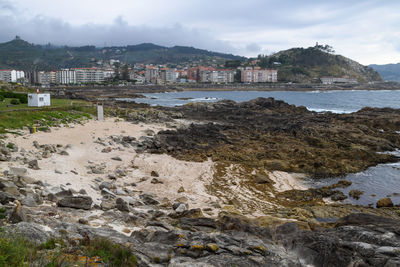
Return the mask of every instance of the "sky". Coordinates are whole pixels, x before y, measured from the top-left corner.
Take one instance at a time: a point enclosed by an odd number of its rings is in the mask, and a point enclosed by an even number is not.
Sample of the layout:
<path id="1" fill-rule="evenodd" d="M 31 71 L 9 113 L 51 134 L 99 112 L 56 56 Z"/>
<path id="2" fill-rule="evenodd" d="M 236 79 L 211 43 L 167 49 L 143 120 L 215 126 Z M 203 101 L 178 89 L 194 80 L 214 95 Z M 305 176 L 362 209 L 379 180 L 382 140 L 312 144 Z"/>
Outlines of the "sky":
<path id="1" fill-rule="evenodd" d="M 394 0 L 247 0 L 98 0 L 0 0 L 0 42 L 10 41 L 17 35 L 29 42 L 37 44 L 46 44 L 79 46 L 84 45 L 95 45 L 99 47 L 117 45 L 132 45 L 147 42 L 168 46 L 181 45 L 251 57 L 261 54 L 269 55 L 276 52 L 294 47 L 313 47 L 316 43 L 332 45 L 336 52 L 364 64 L 383 64 L 400 62 L 400 1 Z"/>

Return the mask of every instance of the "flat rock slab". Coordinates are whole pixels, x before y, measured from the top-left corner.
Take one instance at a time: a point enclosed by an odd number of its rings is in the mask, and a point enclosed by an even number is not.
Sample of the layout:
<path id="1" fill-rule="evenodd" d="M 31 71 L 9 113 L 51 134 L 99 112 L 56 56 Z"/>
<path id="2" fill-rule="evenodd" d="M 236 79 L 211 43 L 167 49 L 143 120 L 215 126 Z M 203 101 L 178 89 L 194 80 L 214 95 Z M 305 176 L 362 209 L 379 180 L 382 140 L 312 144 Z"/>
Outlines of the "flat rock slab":
<path id="1" fill-rule="evenodd" d="M 91 197 L 87 196 L 68 196 L 61 199 L 57 202 L 57 205 L 60 207 L 68 207 L 72 208 L 89 210 L 90 209 L 93 202 Z"/>

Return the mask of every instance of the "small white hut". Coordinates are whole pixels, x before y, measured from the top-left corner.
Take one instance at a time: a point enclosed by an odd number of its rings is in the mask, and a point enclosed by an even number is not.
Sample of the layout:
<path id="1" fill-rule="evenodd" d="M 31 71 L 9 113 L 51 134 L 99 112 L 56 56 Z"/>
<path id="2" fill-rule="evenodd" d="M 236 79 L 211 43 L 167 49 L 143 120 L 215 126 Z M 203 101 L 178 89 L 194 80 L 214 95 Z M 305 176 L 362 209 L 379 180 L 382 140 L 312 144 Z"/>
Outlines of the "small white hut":
<path id="1" fill-rule="evenodd" d="M 50 98 L 50 94 L 46 93 L 39 93 L 39 88 L 38 90 L 37 88 L 36 93 L 28 94 L 28 106 L 37 107 L 45 106 L 49 106 L 51 105 Z"/>

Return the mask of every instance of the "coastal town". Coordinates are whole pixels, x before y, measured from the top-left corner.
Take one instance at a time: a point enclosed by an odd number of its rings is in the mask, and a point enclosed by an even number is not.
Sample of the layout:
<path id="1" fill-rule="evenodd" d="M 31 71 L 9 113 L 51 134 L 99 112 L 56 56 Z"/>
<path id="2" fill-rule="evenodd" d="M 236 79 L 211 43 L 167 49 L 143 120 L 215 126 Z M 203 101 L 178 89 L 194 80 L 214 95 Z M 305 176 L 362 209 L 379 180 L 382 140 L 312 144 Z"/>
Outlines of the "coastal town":
<path id="1" fill-rule="evenodd" d="M 230 69 L 218 68 L 210 66 L 202 66 L 175 68 L 168 68 L 167 65 L 155 65 L 135 64 L 131 67 L 126 64 L 122 65 L 119 61 L 113 60 L 103 66 L 105 67 L 75 68 L 66 68 L 50 71 L 24 71 L 12 69 L 6 69 L 0 70 L 0 81 L 9 82 L 16 82 L 47 87 L 54 85 L 72 85 L 99 84 L 118 80 L 138 84 L 155 84 L 159 85 L 166 84 L 204 83 L 219 84 L 227 84 L 236 82 L 249 83 L 276 83 L 278 80 L 278 71 L 274 69 L 263 69 L 257 66 L 247 67 L 239 67 L 235 69 Z"/>

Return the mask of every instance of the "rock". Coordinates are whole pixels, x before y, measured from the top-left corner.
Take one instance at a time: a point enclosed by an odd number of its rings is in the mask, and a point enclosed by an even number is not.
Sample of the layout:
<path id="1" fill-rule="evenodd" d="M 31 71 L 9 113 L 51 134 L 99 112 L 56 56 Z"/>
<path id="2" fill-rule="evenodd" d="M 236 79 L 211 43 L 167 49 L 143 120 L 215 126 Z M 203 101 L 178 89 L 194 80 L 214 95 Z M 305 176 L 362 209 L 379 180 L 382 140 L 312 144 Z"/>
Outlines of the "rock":
<path id="1" fill-rule="evenodd" d="M 34 159 L 36 160 L 32 160 L 28 162 L 28 167 L 35 170 L 39 170 L 38 161 L 39 160 Z"/>
<path id="2" fill-rule="evenodd" d="M 24 221 L 27 221 L 27 211 L 25 207 L 22 207 L 19 201 L 13 210 L 9 218 L 9 222 L 14 224 L 17 223 Z"/>
<path id="3" fill-rule="evenodd" d="M 71 170 L 70 172 L 76 175 L 78 175 L 78 172 L 74 170 Z"/>
<path id="4" fill-rule="evenodd" d="M 43 158 L 50 158 L 52 154 L 51 153 L 51 152 L 47 150 L 43 152 L 42 155 Z"/>
<path id="5" fill-rule="evenodd" d="M 39 195 L 35 193 L 29 193 L 25 198 L 21 200 L 21 204 L 25 206 L 31 207 L 35 207 L 43 203 L 43 200 L 40 195 Z"/>
<path id="6" fill-rule="evenodd" d="M 154 136 L 155 132 L 154 131 L 150 129 L 147 129 L 143 131 L 147 136 Z"/>
<path id="7" fill-rule="evenodd" d="M 113 157 L 110 159 L 117 161 L 122 161 L 122 159 L 118 156 L 114 157 Z"/>
<path id="8" fill-rule="evenodd" d="M 347 196 L 345 196 L 343 192 L 339 191 L 337 191 L 331 196 L 331 200 L 336 201 L 341 201 L 347 198 Z"/>
<path id="9" fill-rule="evenodd" d="M 85 189 L 80 189 L 78 193 L 82 195 L 87 195 L 87 193 Z"/>
<path id="10" fill-rule="evenodd" d="M 12 195 L 6 192 L 0 191 L 0 203 L 4 205 L 10 203 L 8 202 L 13 202 L 16 198 Z"/>
<path id="11" fill-rule="evenodd" d="M 91 197 L 87 196 L 72 196 L 68 197 L 65 197 L 57 202 L 57 205 L 60 207 L 68 207 L 72 208 L 89 210 L 90 209 L 93 202 Z"/>
<path id="12" fill-rule="evenodd" d="M 40 149 L 40 146 L 38 142 L 37 141 L 33 141 L 33 146 L 38 149 Z"/>
<path id="13" fill-rule="evenodd" d="M 50 237 L 51 232 L 47 231 L 48 227 L 40 225 L 35 223 L 29 222 L 19 222 L 19 223 L 6 227 L 5 231 L 8 233 L 13 234 L 17 234 L 22 236 L 30 241 L 35 243 L 38 244 L 42 244 L 46 242 Z"/>
<path id="14" fill-rule="evenodd" d="M 163 182 L 156 178 L 153 178 L 151 181 L 152 184 L 163 184 Z"/>
<path id="15" fill-rule="evenodd" d="M 267 184 L 271 182 L 268 176 L 264 174 L 259 174 L 261 173 L 254 175 L 253 178 L 255 183 L 260 184 Z"/>
<path id="16" fill-rule="evenodd" d="M 173 206 L 173 208 L 176 212 L 181 213 L 182 213 L 188 210 L 187 204 L 181 203 L 174 203 Z"/>
<path id="17" fill-rule="evenodd" d="M 357 200 L 359 199 L 362 194 L 364 194 L 364 191 L 356 190 L 350 190 L 349 192 L 349 196 Z"/>
<path id="18" fill-rule="evenodd" d="M 125 212 L 129 212 L 129 206 L 127 202 L 121 198 L 117 198 L 119 199 L 116 199 L 116 208 L 121 211 Z"/>
<path id="19" fill-rule="evenodd" d="M 116 196 L 113 192 L 106 188 L 102 188 L 104 189 L 101 189 L 101 195 L 106 196 L 110 196 L 114 197 Z"/>
<path id="20" fill-rule="evenodd" d="M 78 222 L 79 224 L 88 225 L 89 224 L 88 220 L 83 218 L 79 218 Z"/>
<path id="21" fill-rule="evenodd" d="M 154 177 L 159 177 L 159 176 L 158 172 L 154 171 L 151 171 L 151 176 Z"/>
<path id="22" fill-rule="evenodd" d="M 114 209 L 116 206 L 116 204 L 113 198 L 111 197 L 109 198 L 104 198 L 101 203 L 100 206 L 102 210 L 106 211 L 112 209 Z"/>
<path id="23" fill-rule="evenodd" d="M 143 194 L 138 197 L 147 205 L 158 205 L 161 203 L 154 199 L 153 198 L 151 195 L 147 194 Z"/>
<path id="24" fill-rule="evenodd" d="M 107 177 L 112 180 L 116 180 L 116 178 L 115 174 L 108 174 L 108 176 Z"/>
<path id="25" fill-rule="evenodd" d="M 20 177 L 24 177 L 27 173 L 27 169 L 25 168 L 10 167 L 10 169 L 9 173 Z"/>
<path id="26" fill-rule="evenodd" d="M 183 186 L 181 186 L 178 190 L 178 191 L 176 192 L 181 193 L 185 192 L 185 190 Z"/>
<path id="27" fill-rule="evenodd" d="M 393 207 L 393 203 L 391 199 L 392 198 L 382 198 L 377 201 L 376 206 L 377 208 L 388 207 Z"/>
<path id="28" fill-rule="evenodd" d="M 57 169 L 55 169 L 55 173 L 58 174 L 63 174 L 63 172 L 61 170 Z"/>
<path id="29" fill-rule="evenodd" d="M 110 153 L 112 151 L 111 147 L 108 147 L 103 149 L 100 151 L 103 153 Z"/>
<path id="30" fill-rule="evenodd" d="M 101 189 L 105 189 L 104 188 L 111 190 L 109 189 L 114 189 L 115 187 L 115 185 L 111 183 L 105 181 L 103 182 L 99 185 L 100 190 Z"/>

